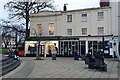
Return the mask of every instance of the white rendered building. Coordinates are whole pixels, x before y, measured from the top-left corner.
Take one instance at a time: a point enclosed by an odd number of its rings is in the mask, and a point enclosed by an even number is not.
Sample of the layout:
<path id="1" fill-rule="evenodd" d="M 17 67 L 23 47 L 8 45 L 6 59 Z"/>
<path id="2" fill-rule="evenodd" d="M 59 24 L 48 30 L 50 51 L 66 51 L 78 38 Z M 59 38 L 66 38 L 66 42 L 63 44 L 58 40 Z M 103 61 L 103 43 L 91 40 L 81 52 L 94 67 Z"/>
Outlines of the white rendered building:
<path id="1" fill-rule="evenodd" d="M 44 47 L 41 47 L 41 52 L 46 58 L 46 54 L 49 55 L 48 51 L 50 47 L 53 53 L 55 45 L 58 49 L 58 55 L 61 56 L 73 56 L 76 51 L 79 55 L 84 55 L 90 51 L 93 53 L 100 50 L 103 51 L 103 41 L 104 43 L 104 52 L 105 56 L 114 56 L 113 52 L 115 51 L 115 47 L 114 43 L 118 34 L 118 25 L 117 25 L 115 20 L 117 20 L 116 18 L 117 14 L 114 14 L 115 9 L 114 11 L 113 7 L 100 7 L 96 8 L 91 8 L 74 10 L 56 11 L 41 11 L 40 13 L 36 14 L 31 14 L 30 28 L 30 38 L 26 42 L 25 49 L 25 53 L 28 54 L 34 54 L 36 53 L 35 48 L 35 46 L 38 40 L 42 42 L 40 44 Z M 27 49 L 31 47 L 31 50 Z"/>

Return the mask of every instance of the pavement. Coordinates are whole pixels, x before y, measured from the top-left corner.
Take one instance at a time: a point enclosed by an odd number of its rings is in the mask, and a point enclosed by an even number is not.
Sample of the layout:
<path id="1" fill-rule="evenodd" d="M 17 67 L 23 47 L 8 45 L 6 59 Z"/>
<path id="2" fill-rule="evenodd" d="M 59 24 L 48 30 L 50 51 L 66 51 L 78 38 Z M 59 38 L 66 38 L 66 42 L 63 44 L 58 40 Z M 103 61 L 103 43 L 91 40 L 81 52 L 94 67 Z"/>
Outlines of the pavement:
<path id="1" fill-rule="evenodd" d="M 72 58 L 62 57 L 57 58 L 57 60 L 53 60 L 49 57 L 48 57 L 43 60 L 35 60 L 35 57 L 21 57 L 22 62 L 20 66 L 13 71 L 2 77 L 3 78 L 97 78 L 101 79 L 104 78 L 108 79 L 115 78 L 115 79 L 119 77 L 118 74 L 119 76 L 119 72 L 120 68 L 118 71 L 118 66 L 119 64 L 117 60 L 113 58 L 109 59 L 105 59 L 105 63 L 107 63 L 108 71 L 106 72 L 100 71 L 96 69 L 89 69 L 88 67 L 83 60 L 81 60 L 77 61 Z"/>
<path id="2" fill-rule="evenodd" d="M 0 60 L 2 60 L 2 54 L 0 52 Z"/>
<path id="3" fill-rule="evenodd" d="M 7 55 L 4 55 L 0 53 L 0 61 L 1 61 L 7 57 Z"/>

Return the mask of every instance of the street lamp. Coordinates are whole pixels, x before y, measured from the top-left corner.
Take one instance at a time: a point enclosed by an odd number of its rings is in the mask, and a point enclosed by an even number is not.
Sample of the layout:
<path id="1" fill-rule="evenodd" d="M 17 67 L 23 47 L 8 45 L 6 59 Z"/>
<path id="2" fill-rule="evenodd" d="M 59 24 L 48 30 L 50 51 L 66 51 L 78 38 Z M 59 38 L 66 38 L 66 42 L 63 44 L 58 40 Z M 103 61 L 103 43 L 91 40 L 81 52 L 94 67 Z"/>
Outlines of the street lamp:
<path id="1" fill-rule="evenodd" d="M 105 43 L 104 38 L 104 34 L 102 37 L 102 48 L 103 50 L 102 55 L 104 58 L 104 46 L 105 48 L 104 41 Z"/>

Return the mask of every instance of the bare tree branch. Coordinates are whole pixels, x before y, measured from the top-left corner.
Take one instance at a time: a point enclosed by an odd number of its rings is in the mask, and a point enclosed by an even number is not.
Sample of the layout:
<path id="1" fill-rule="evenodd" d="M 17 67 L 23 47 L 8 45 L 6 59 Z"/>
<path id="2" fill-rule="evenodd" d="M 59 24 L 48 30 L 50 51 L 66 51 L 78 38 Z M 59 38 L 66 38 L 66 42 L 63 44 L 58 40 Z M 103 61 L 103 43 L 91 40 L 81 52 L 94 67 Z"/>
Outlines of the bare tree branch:
<path id="1" fill-rule="evenodd" d="M 54 1 L 52 0 L 14 0 L 12 1 L 11 1 L 4 5 L 4 8 L 8 11 L 10 12 L 9 17 L 10 19 L 15 18 L 19 20 L 23 19 L 24 20 L 26 21 L 26 37 L 28 37 L 28 28 L 29 26 L 28 25 L 30 21 L 30 15 L 29 17 L 30 13 L 38 13 L 42 10 L 46 8 L 48 8 L 54 10 L 54 6 L 53 5 Z"/>

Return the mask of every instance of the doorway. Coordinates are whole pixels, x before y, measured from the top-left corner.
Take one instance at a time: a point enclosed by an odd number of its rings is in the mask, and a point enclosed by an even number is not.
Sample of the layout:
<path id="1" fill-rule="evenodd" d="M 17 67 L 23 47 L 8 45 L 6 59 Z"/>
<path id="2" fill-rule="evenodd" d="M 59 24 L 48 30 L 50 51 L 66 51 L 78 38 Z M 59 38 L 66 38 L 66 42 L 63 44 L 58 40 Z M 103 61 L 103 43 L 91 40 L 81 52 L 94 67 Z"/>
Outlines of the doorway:
<path id="1" fill-rule="evenodd" d="M 43 57 L 44 57 L 45 51 L 45 45 L 40 45 L 39 48 L 40 51 L 39 52 L 40 56 Z"/>
<path id="2" fill-rule="evenodd" d="M 60 56 L 66 56 L 64 57 L 71 56 L 72 57 L 73 56 L 75 52 L 79 53 L 79 41 L 77 40 L 71 41 L 73 40 L 63 40 L 65 41 L 60 41 Z"/>

